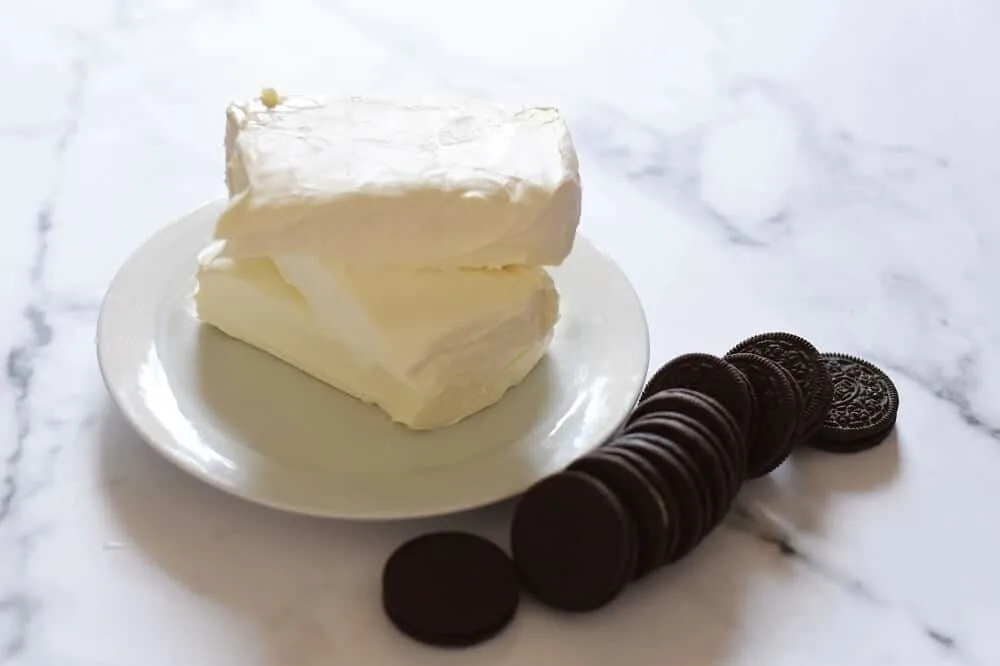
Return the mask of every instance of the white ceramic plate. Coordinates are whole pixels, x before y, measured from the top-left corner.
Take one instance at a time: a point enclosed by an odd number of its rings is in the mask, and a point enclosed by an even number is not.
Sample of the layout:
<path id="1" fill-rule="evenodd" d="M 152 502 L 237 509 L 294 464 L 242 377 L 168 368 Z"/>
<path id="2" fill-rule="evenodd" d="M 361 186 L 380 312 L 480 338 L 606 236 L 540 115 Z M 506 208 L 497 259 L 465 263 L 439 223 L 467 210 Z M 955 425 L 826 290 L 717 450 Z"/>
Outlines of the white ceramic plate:
<path id="1" fill-rule="evenodd" d="M 182 469 L 227 492 L 264 505 L 305 514 L 358 519 L 382 519 L 427 516 L 477 507 L 516 495 L 541 478 L 559 470 L 609 437 L 635 404 L 648 367 L 648 336 L 643 310 L 629 282 L 615 263 L 579 236 L 569 260 L 551 272 L 561 296 L 561 315 L 549 353 L 522 384 L 510 390 L 499 403 L 447 429 L 418 433 L 392 423 L 376 408 L 367 406 L 252 347 L 228 337 L 197 319 L 193 303 L 197 254 L 209 239 L 222 204 L 214 203 L 170 225 L 147 242 L 120 268 L 105 297 L 97 330 L 98 360 L 111 396 L 144 439 Z"/>

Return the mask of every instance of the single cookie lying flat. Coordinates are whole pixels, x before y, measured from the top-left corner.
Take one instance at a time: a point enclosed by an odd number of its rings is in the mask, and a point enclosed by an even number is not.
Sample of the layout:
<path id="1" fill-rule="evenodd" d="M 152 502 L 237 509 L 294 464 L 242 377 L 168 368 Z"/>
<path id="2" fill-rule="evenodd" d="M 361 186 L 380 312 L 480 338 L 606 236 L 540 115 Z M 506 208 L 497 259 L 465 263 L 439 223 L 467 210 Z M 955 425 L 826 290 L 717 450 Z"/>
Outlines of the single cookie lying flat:
<path id="1" fill-rule="evenodd" d="M 899 403 L 898 391 L 891 379 L 879 368 L 866 360 L 843 354 L 824 353 L 819 357 L 831 377 L 833 389 L 832 403 L 816 434 L 809 442 L 814 447 L 833 452 L 845 453 L 862 451 L 880 444 L 894 428 L 898 413 Z"/>
<path id="2" fill-rule="evenodd" d="M 520 586 L 513 563 L 499 547 L 485 539 L 471 534 L 456 532 L 436 532 L 417 537 L 400 546 L 387 560 L 382 577 L 382 601 L 385 612 L 396 627 L 414 639 L 431 645 L 457 647 L 473 645 L 491 638 L 508 625 L 515 615 L 519 602 Z"/>

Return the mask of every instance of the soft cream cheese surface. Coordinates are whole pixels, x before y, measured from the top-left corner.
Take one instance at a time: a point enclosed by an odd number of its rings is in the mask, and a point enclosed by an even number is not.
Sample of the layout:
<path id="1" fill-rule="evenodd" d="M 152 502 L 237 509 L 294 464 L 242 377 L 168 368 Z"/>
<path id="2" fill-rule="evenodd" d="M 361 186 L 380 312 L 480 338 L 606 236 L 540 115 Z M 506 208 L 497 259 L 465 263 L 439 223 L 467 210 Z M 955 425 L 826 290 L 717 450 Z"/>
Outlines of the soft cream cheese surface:
<path id="1" fill-rule="evenodd" d="M 484 267 L 558 265 L 570 253 L 580 217 L 581 188 L 576 151 L 563 117 L 556 109 L 539 107 L 512 109 L 486 103 L 405 105 L 359 99 L 329 100 L 293 97 L 280 99 L 272 109 L 259 99 L 227 108 L 226 171 L 231 203 L 218 222 L 217 237 L 228 240 L 226 254 L 238 258 L 310 254 L 335 263 L 421 267 Z"/>
<path id="2" fill-rule="evenodd" d="M 220 256 L 217 247 L 203 253 L 196 297 L 200 317 L 229 335 L 246 342 L 367 403 L 378 404 L 393 420 L 418 430 L 448 426 L 492 404 L 533 369 L 547 349 L 558 314 L 558 296 L 546 271 L 535 268 L 489 271 L 399 271 L 377 276 L 368 269 L 352 270 L 302 257 L 235 259 Z"/>
<path id="3" fill-rule="evenodd" d="M 556 322 L 559 300 L 550 276 L 542 268 L 521 266 L 504 269 L 474 270 L 443 270 L 358 267 L 327 262 L 305 255 L 281 255 L 273 259 L 281 276 L 303 296 L 317 324 L 355 350 L 360 361 L 379 365 L 398 380 L 419 390 L 435 392 L 443 385 L 465 383 L 497 371 L 528 347 L 546 336 Z"/>

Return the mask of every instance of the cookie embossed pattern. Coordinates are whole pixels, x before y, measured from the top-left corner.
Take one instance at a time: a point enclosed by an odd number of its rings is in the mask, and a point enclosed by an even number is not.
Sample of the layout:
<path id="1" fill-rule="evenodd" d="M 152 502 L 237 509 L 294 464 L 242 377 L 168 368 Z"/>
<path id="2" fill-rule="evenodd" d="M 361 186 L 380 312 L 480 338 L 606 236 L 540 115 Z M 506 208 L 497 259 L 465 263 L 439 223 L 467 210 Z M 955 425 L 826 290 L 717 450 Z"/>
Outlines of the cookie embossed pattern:
<path id="1" fill-rule="evenodd" d="M 845 354 L 821 353 L 807 339 L 785 332 L 770 332 L 747 338 L 722 357 L 704 353 L 686 353 L 664 364 L 647 383 L 642 398 L 615 437 L 561 471 L 533 485 L 518 501 L 510 529 L 511 560 L 525 590 L 541 604 L 560 611 L 590 612 L 612 603 L 629 585 L 688 555 L 726 516 L 742 484 L 778 468 L 799 445 L 839 453 L 863 451 L 882 443 L 894 429 L 899 405 L 898 391 L 888 375 L 870 362 Z M 455 587 L 460 568 L 432 571 L 440 580 L 417 587 L 429 595 Z M 494 636 L 498 631 L 472 635 L 465 645 Z M 413 637 L 413 632 L 386 608 L 390 619 Z M 403 545 L 397 554 L 413 548 L 424 536 Z M 499 581 L 490 581 L 489 588 L 502 587 Z"/>
<path id="2" fill-rule="evenodd" d="M 890 378 L 880 369 L 864 359 L 842 354 L 822 354 L 821 360 L 831 378 L 833 394 L 831 406 L 811 443 L 818 448 L 833 452 L 856 452 L 876 446 L 884 440 L 895 425 L 899 406 L 898 391 Z"/>

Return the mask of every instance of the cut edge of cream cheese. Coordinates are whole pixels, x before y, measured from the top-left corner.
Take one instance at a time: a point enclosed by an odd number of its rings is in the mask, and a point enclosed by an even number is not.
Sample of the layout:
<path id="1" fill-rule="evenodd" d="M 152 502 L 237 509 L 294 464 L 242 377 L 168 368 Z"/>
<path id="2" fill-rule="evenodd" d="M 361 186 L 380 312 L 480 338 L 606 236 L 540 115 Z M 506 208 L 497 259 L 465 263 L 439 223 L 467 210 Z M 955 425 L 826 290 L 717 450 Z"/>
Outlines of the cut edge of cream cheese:
<path id="1" fill-rule="evenodd" d="M 494 372 L 519 350 L 533 344 L 552 328 L 558 315 L 558 296 L 550 275 L 541 267 L 518 266 L 501 269 L 411 269 L 392 267 L 345 266 L 304 255 L 281 255 L 272 259 L 280 275 L 304 298 L 316 323 L 354 350 L 363 362 L 380 365 L 398 380 L 425 392 L 449 383 L 470 382 Z"/>
<path id="2" fill-rule="evenodd" d="M 273 260 L 262 258 L 232 260 L 213 251 L 203 253 L 195 298 L 199 318 L 229 335 L 276 357 L 294 367 L 366 403 L 377 405 L 394 421 L 415 430 L 435 429 L 451 425 L 499 401 L 507 390 L 521 383 L 547 352 L 558 315 L 558 296 L 553 286 L 542 287 L 537 296 L 523 299 L 520 311 L 510 311 L 511 330 L 521 330 L 526 333 L 497 337 L 471 354 L 459 344 L 455 350 L 427 348 L 430 367 L 438 360 L 438 372 L 410 375 L 387 366 L 368 349 L 359 349 L 353 340 L 349 342 L 315 316 L 307 298 L 282 277 Z M 438 323 L 442 333 L 447 331 L 448 321 Z M 439 342 L 448 342 L 448 335 L 441 334 Z"/>
<path id="3" fill-rule="evenodd" d="M 513 265 L 558 265 L 570 254 L 581 214 L 581 186 L 577 154 L 566 122 L 558 109 L 546 107 L 509 108 L 487 102 L 399 104 L 358 98 L 325 100 L 283 95 L 272 108 L 260 98 L 228 106 L 226 113 L 226 179 L 231 201 L 219 220 L 215 237 L 228 240 L 226 253 L 233 258 L 265 257 L 283 254 L 312 254 L 334 262 L 375 265 L 454 267 L 499 267 Z"/>

